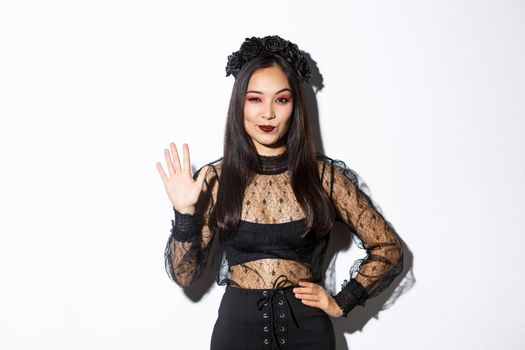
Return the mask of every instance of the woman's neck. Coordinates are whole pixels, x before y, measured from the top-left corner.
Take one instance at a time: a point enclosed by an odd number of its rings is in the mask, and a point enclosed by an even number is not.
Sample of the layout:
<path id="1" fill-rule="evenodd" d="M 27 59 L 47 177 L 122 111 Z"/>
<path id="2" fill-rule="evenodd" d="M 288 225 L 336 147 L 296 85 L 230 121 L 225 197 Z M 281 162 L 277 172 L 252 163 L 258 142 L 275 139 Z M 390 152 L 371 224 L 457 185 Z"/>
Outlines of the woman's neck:
<path id="1" fill-rule="evenodd" d="M 288 162 L 289 158 L 287 149 L 283 149 L 280 153 L 273 155 L 264 155 L 258 154 L 259 161 L 259 165 L 255 172 L 261 174 L 278 174 L 284 172 L 288 169 Z"/>

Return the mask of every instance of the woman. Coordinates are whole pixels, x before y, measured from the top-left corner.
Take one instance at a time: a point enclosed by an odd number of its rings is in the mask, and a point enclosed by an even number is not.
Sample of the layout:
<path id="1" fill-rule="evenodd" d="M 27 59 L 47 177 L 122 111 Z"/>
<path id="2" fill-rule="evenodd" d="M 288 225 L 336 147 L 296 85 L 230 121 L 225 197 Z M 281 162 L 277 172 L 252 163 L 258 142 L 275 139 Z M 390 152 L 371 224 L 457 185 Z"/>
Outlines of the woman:
<path id="1" fill-rule="evenodd" d="M 181 287 L 187 287 L 200 275 L 206 263 L 213 239 L 219 236 L 219 249 L 214 261 L 214 270 L 218 285 L 226 285 L 211 338 L 211 349 L 335 349 L 335 337 L 330 317 L 346 316 L 357 304 L 364 305 L 365 300 L 382 292 L 402 270 L 402 245 L 397 235 L 360 189 L 355 173 L 342 162 L 316 152 L 308 120 L 301 84 L 310 80 L 310 69 L 302 51 L 294 44 L 277 36 L 247 38 L 239 50 L 228 57 L 227 73 L 235 76 L 226 125 L 223 157 L 207 164 L 191 176 L 189 148 L 184 143 L 182 166 L 174 143 L 164 152 L 169 174 L 165 173 L 159 161 L 157 167 L 174 210 L 175 216 L 165 252 L 166 269 L 170 277 Z M 322 286 L 322 265 L 334 220 L 342 220 L 360 240 L 368 252 L 347 284 L 334 296 Z"/>

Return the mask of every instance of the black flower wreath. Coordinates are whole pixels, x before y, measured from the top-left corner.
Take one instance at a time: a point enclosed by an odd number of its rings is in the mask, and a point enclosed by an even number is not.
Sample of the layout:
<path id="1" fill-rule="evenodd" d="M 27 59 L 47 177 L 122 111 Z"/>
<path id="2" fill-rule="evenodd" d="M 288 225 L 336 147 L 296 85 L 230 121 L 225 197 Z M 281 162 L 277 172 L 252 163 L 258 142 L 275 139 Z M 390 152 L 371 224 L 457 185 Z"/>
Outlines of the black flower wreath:
<path id="1" fill-rule="evenodd" d="M 256 37 L 246 38 L 239 50 L 228 56 L 228 61 L 226 67 L 226 76 L 232 74 L 236 77 L 242 66 L 251 59 L 257 56 L 267 54 L 276 54 L 281 56 L 287 60 L 295 69 L 299 77 L 302 82 L 309 82 L 311 75 L 310 65 L 305 57 L 304 52 L 298 49 L 297 45 L 276 35 L 260 38 Z"/>

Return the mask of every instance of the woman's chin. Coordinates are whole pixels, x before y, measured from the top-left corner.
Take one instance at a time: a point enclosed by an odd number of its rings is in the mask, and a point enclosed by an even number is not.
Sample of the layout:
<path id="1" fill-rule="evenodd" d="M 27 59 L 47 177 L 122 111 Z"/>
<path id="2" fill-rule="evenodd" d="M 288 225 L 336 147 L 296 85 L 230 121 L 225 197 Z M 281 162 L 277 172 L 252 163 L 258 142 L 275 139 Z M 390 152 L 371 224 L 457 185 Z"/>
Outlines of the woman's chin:
<path id="1" fill-rule="evenodd" d="M 279 143 L 274 141 L 275 142 L 257 142 L 258 144 L 257 150 L 258 148 L 259 152 L 260 153 L 264 150 L 274 151 L 279 148 L 283 146 Z"/>

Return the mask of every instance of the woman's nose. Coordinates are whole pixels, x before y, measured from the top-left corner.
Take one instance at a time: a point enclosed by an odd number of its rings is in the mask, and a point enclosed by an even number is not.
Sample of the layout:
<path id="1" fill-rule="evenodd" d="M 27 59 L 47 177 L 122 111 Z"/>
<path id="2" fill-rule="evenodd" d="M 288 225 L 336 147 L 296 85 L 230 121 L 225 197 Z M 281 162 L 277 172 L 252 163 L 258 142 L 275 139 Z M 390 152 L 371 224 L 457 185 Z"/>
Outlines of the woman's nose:
<path id="1" fill-rule="evenodd" d="M 272 119 L 276 117 L 275 111 L 274 111 L 271 109 L 269 109 L 264 115 L 263 117 L 267 119 Z"/>
<path id="2" fill-rule="evenodd" d="M 273 104 L 273 101 L 265 101 L 264 105 L 263 117 L 267 119 L 272 119 L 276 117 Z"/>

